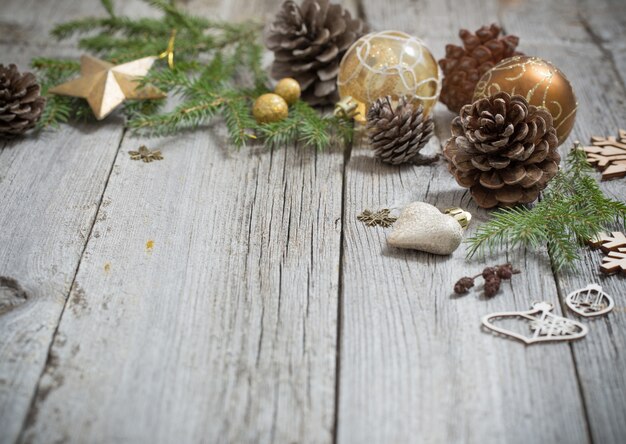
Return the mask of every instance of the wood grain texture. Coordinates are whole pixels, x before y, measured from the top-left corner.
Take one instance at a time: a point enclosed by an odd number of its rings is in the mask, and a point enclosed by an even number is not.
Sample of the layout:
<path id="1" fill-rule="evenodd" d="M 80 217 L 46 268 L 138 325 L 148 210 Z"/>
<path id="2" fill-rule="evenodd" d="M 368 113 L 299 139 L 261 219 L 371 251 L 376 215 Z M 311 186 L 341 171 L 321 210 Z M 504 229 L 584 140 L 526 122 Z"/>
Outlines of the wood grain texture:
<path id="1" fill-rule="evenodd" d="M 489 312 L 528 308 L 533 300 L 550 300 L 560 314 L 565 294 L 598 278 L 599 252 L 587 252 L 575 271 L 553 275 L 547 255 L 514 251 L 489 260 L 489 264 L 510 261 L 524 270 L 493 300 L 484 300 L 478 291 L 462 298 L 452 296 L 452 285 L 462 275 L 478 273 L 485 261 L 465 262 L 463 247 L 448 258 L 387 248 L 384 229 L 366 227 L 355 218 L 363 209 L 397 208 L 419 199 L 440 207 L 461 206 L 474 213 L 472 230 L 489 218 L 452 179 L 442 161 L 432 166 L 392 168 L 376 162 L 364 141 L 358 140 L 346 165 L 340 147 L 323 154 L 301 147 L 230 149 L 221 125 L 163 140 L 123 136 L 118 121 L 105 124 L 69 127 L 46 137 L 0 147 L 0 274 L 17 280 L 0 279 L 0 442 L 45 442 L 449 442 L 524 443 L 528 442 L 621 443 L 626 433 L 623 417 L 625 411 L 626 282 L 621 277 L 603 277 L 599 281 L 616 300 L 616 310 L 607 317 L 589 322 L 590 336 L 576 343 L 529 346 L 499 338 L 480 329 L 480 317 Z M 343 2 L 353 13 L 364 12 L 375 30 L 398 29 L 423 37 L 439 59 L 447 43 L 458 43 L 458 30 L 497 21 L 521 38 L 520 50 L 553 60 L 573 81 L 581 106 L 572 138 L 586 141 L 591 134 L 612 134 L 626 122 L 624 16 L 616 13 L 619 0 L 552 2 L 503 0 L 447 2 L 433 0 L 381 2 Z M 23 67 L 33 55 L 76 55 L 71 42 L 51 46 L 45 35 L 55 22 L 102 13 L 95 1 L 9 1 L 2 5 L 0 47 Z M 189 0 L 184 6 L 207 17 L 269 19 L 281 0 Z M 127 152 L 143 144 L 163 151 L 164 160 L 147 164 L 131 161 Z M 452 115 L 439 104 L 436 110 L 437 136 L 429 147 L 436 150 L 448 136 Z M 605 191 L 622 200 L 626 197 L 626 181 L 603 182 Z M 115 2 L 121 13 L 146 14 L 143 3 Z"/>
<path id="2" fill-rule="evenodd" d="M 76 278 L 29 421 L 22 437 L 27 443 L 68 439 L 75 442 L 330 442 L 333 434 L 343 154 L 339 148 L 322 153 L 294 145 L 274 150 L 247 148 L 235 153 L 228 148 L 221 125 L 174 138 L 150 140 L 125 137 Z M 130 161 L 127 152 L 144 143 L 163 152 L 164 160 L 147 164 Z M 222 3 L 218 11 L 226 18 L 239 18 L 241 13 L 254 14 L 243 2 Z"/>
<path id="3" fill-rule="evenodd" d="M 224 141 L 200 131 L 194 135 L 159 141 L 126 139 L 120 152 L 52 351 L 54 365 L 48 365 L 38 393 L 34 417 L 24 436 L 27 441 L 39 442 L 71 436 L 76 442 L 110 441 L 183 442 L 328 442 L 332 433 L 340 222 L 342 153 L 318 154 L 299 148 L 231 154 L 220 148 Z M 148 164 L 130 161 L 126 152 L 141 143 L 163 150 L 164 160 Z"/>
<path id="4" fill-rule="evenodd" d="M 49 347 L 92 225 L 122 134 L 119 119 L 103 124 L 84 124 L 64 127 L 58 131 L 0 143 L 0 275 L 9 279 L 0 283 L 0 290 L 9 300 L 9 305 L 0 314 L 0 442 L 13 442 L 20 430 L 45 363 Z M 2 45 L 1 50 L 7 61 L 14 61 L 22 68 L 27 68 L 30 54 L 20 45 L 9 47 Z M 45 49 L 40 53 L 50 55 L 51 51 Z M 16 289 L 16 285 L 23 289 L 23 294 Z"/>

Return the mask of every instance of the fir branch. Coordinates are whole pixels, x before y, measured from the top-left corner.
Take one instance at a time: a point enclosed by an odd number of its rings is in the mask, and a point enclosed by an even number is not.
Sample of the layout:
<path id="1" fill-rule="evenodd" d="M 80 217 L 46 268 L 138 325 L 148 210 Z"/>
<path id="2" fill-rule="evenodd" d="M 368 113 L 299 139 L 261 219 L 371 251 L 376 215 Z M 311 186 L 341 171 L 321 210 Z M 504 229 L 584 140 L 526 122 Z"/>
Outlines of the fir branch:
<path id="1" fill-rule="evenodd" d="M 129 101 L 124 106 L 127 127 L 135 131 L 152 135 L 167 135 L 209 124 L 212 119 L 219 116 L 223 119 L 231 142 L 239 148 L 258 135 L 269 145 L 285 145 L 298 144 L 323 149 L 338 139 L 349 141 L 352 135 L 352 122 L 331 116 L 324 116 L 303 102 L 298 102 L 291 107 L 288 118 L 283 121 L 261 125 L 257 124 L 251 114 L 252 103 L 261 94 L 267 92 L 267 75 L 262 66 L 263 47 L 259 43 L 261 25 L 253 22 L 235 23 L 215 21 L 190 15 L 166 0 L 145 0 L 163 13 L 163 17 L 133 19 L 115 14 L 112 0 L 100 0 L 108 16 L 75 20 L 56 26 L 51 33 L 60 40 L 78 36 L 78 46 L 113 63 L 121 63 L 142 57 L 161 55 L 167 50 L 171 36 L 176 35 L 173 46 L 174 66 L 170 69 L 164 60 L 154 65 L 152 69 L 140 82 L 140 86 L 150 84 L 168 93 L 169 98 L 179 103 L 173 110 L 162 111 L 163 100 Z M 39 58 L 33 64 L 39 73 L 48 105 L 40 122 L 41 127 L 52 126 L 89 115 L 85 100 L 47 94 L 48 88 L 66 81 L 79 72 L 79 62 Z"/>
<path id="2" fill-rule="evenodd" d="M 353 130 L 352 122 L 333 116 L 323 116 L 309 105 L 302 101 L 298 101 L 291 108 L 288 118 L 282 121 L 261 125 L 257 129 L 266 144 L 274 146 L 281 146 L 298 143 L 321 150 L 326 148 L 339 139 L 343 142 L 351 139 Z"/>
<path id="3" fill-rule="evenodd" d="M 543 194 L 543 199 L 532 208 L 522 206 L 513 208 L 499 209 L 492 213 L 492 219 L 479 227 L 474 235 L 467 240 L 468 245 L 467 258 L 496 252 L 503 249 L 525 248 L 536 250 L 545 245 L 555 268 L 560 269 L 569 266 L 579 258 L 579 246 L 601 232 L 609 229 L 610 225 L 617 223 L 624 226 L 626 219 L 626 204 L 610 199 L 603 194 L 595 180 L 589 175 L 592 171 L 579 144 L 577 142 L 566 159 L 566 168 L 559 171 Z"/>

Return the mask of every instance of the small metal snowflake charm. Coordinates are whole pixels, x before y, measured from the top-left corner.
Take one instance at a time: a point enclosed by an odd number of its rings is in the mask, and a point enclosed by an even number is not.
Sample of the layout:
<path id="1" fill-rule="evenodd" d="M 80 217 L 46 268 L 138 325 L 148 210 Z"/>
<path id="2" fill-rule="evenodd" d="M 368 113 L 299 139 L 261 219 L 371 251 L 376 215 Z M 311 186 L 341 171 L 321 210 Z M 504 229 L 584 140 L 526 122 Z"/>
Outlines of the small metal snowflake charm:
<path id="1" fill-rule="evenodd" d="M 579 315 L 587 317 L 598 316 L 610 312 L 614 306 L 614 301 L 610 296 L 602 291 L 602 287 L 597 284 L 591 284 L 586 287 L 575 291 L 569 294 L 566 299 L 567 306 L 573 311 Z"/>
<path id="2" fill-rule="evenodd" d="M 556 315 L 552 313 L 553 305 L 546 302 L 534 303 L 532 310 L 526 311 L 493 313 L 483 317 L 482 322 L 485 327 L 497 333 L 514 338 L 528 344 L 551 341 L 562 341 L 580 339 L 588 333 L 588 327 L 579 322 Z M 526 334 L 530 329 L 531 335 Z M 500 323 L 506 327 L 495 324 Z"/>
<path id="3" fill-rule="evenodd" d="M 162 160 L 163 158 L 160 150 L 152 150 L 148 149 L 144 144 L 136 151 L 130 151 L 128 152 L 130 156 L 131 160 L 141 160 L 146 163 L 149 163 L 155 160 Z"/>
<path id="4" fill-rule="evenodd" d="M 390 226 L 398 219 L 390 216 L 390 209 L 383 209 L 377 212 L 373 212 L 369 210 L 365 210 L 359 215 L 357 217 L 358 220 L 364 222 L 368 226 L 374 226 L 378 225 L 386 228 Z"/>

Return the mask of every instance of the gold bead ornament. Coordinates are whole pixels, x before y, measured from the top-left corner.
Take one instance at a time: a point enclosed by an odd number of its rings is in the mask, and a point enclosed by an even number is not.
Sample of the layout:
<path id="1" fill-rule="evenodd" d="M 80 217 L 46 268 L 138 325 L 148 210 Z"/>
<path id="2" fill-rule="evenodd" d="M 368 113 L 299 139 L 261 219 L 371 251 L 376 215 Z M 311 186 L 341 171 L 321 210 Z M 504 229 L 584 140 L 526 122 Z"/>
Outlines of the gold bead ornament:
<path id="1" fill-rule="evenodd" d="M 276 122 L 287 118 L 288 114 L 288 103 L 280 96 L 273 93 L 267 93 L 258 97 L 254 103 L 253 108 L 253 115 L 258 124 Z"/>
<path id="2" fill-rule="evenodd" d="M 529 104 L 547 109 L 554 119 L 554 125 L 560 145 L 566 140 L 574 125 L 578 104 L 572 87 L 568 79 L 559 69 L 549 62 L 538 57 L 516 56 L 502 61 L 485 73 L 476 86 L 473 99 L 474 100 L 493 95 L 501 91 L 524 96 Z"/>
<path id="3" fill-rule="evenodd" d="M 301 92 L 301 88 L 299 83 L 295 79 L 291 78 L 282 78 L 276 85 L 274 89 L 274 93 L 282 97 L 286 101 L 288 105 L 293 105 L 300 98 Z"/>

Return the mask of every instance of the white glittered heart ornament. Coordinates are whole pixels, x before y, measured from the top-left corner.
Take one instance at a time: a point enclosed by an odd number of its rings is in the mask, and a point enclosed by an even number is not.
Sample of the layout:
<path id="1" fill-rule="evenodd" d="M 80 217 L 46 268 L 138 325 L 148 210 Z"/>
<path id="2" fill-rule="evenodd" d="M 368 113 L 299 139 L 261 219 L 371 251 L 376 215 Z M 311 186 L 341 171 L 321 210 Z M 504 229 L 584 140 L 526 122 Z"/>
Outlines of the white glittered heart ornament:
<path id="1" fill-rule="evenodd" d="M 463 239 L 463 228 L 458 220 L 451 216 L 440 212 L 435 206 L 422 202 L 414 202 L 405 207 L 393 226 L 393 231 L 387 238 L 387 243 L 392 247 L 414 249 L 440 255 L 448 255 L 457 249 Z M 465 213 L 467 220 L 471 217 L 469 213 Z"/>

